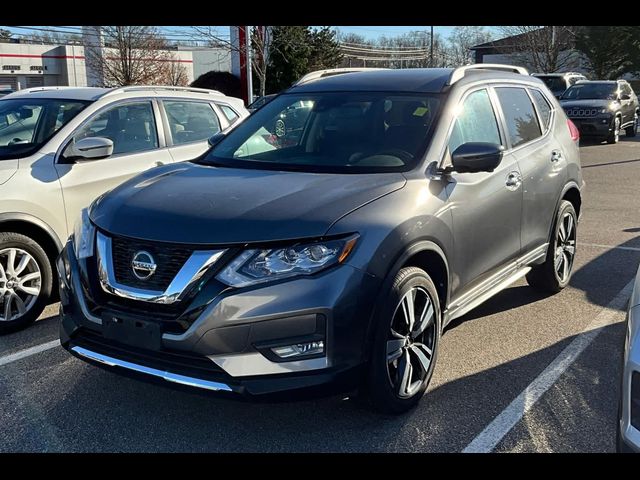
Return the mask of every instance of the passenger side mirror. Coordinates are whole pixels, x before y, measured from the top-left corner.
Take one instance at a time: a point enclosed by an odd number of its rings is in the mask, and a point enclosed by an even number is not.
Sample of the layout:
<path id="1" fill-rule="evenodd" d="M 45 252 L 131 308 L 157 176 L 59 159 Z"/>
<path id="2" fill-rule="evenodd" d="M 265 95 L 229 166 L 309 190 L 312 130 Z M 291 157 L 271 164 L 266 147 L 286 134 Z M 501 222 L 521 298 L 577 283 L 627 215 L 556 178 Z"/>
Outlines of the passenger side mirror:
<path id="1" fill-rule="evenodd" d="M 29 108 L 20 108 L 16 111 L 18 115 L 21 120 L 27 119 L 33 117 L 33 110 Z"/>
<path id="2" fill-rule="evenodd" d="M 492 172 L 501 162 L 504 149 L 503 146 L 491 143 L 479 142 L 470 142 L 461 145 L 451 154 L 452 170 L 461 173 L 488 172 Z"/>
<path id="3" fill-rule="evenodd" d="M 114 146 L 113 141 L 110 139 L 102 137 L 86 137 L 76 142 L 72 147 L 74 155 L 72 159 L 91 160 L 103 159 L 109 157 L 113 154 Z"/>
<path id="4" fill-rule="evenodd" d="M 624 101 L 625 100 L 630 100 L 631 98 L 632 97 L 628 94 L 622 94 L 620 97 L 620 99 Z"/>
<path id="5" fill-rule="evenodd" d="M 222 132 L 218 132 L 209 138 L 208 141 L 209 146 L 212 147 L 218 144 L 225 136 Z"/>

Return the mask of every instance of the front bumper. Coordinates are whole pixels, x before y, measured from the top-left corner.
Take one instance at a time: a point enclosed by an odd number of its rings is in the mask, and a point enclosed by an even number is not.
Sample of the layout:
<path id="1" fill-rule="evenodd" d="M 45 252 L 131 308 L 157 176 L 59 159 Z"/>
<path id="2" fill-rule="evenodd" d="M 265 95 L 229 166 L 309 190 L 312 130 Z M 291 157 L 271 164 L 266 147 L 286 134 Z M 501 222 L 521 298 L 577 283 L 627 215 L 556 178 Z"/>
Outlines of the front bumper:
<path id="1" fill-rule="evenodd" d="M 87 279 L 86 266 L 75 258 L 72 242 L 68 242 L 58 260 L 61 307 L 60 337 L 63 347 L 75 356 L 96 365 L 125 374 L 178 385 L 185 385 L 218 392 L 231 392 L 254 396 L 283 392 L 346 389 L 355 386 L 366 357 L 365 342 L 372 307 L 370 298 L 374 298 L 380 285 L 377 279 L 348 265 L 341 265 L 316 275 L 247 289 L 228 289 L 218 293 L 203 307 L 185 332 L 163 331 L 162 321 L 156 321 L 153 313 L 141 316 L 139 308 L 132 312 L 124 301 L 120 306 L 103 308 L 93 302 L 92 285 Z M 141 344 L 138 337 L 119 336 L 114 338 L 107 330 L 107 323 L 117 317 L 128 318 L 160 335 L 156 346 Z M 288 361 L 277 356 L 270 348 L 277 346 L 308 342 L 323 341 L 325 352 Z"/>
<path id="2" fill-rule="evenodd" d="M 640 306 L 635 306 L 628 311 L 627 331 L 625 344 L 622 387 L 618 436 L 618 449 L 622 451 L 640 453 L 640 412 L 640 403 L 639 386 L 633 384 L 640 382 L 640 337 L 639 330 L 635 329 L 635 336 L 632 326 L 640 324 Z M 632 409 L 636 420 L 632 420 Z"/>
<path id="3" fill-rule="evenodd" d="M 606 137 L 612 132 L 614 127 L 613 122 L 613 116 L 603 114 L 601 116 L 582 118 L 570 118 L 573 123 L 575 124 L 579 131 L 581 136 L 586 137 Z"/>

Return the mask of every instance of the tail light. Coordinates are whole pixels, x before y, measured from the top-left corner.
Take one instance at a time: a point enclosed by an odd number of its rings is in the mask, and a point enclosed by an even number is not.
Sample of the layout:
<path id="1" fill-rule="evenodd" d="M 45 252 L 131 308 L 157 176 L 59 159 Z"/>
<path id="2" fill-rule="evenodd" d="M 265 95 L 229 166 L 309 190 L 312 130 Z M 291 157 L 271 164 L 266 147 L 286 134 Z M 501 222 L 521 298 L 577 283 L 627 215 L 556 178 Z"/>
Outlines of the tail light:
<path id="1" fill-rule="evenodd" d="M 569 119 L 567 119 L 567 124 L 570 132 L 571 138 L 574 142 L 579 140 L 580 138 L 580 134 L 578 129 L 574 123 Z"/>

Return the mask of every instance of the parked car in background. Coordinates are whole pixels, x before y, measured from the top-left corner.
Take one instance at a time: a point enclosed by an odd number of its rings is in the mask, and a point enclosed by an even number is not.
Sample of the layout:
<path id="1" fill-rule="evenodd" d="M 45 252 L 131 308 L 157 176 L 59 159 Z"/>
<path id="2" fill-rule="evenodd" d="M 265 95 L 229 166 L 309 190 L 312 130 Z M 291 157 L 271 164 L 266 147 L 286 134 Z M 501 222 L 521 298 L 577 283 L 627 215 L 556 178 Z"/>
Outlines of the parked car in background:
<path id="1" fill-rule="evenodd" d="M 266 104 L 278 95 L 276 94 L 268 94 L 270 95 L 266 95 L 259 97 L 247 107 L 248 112 L 253 112 Z"/>
<path id="2" fill-rule="evenodd" d="M 577 131 L 543 83 L 519 67 L 481 64 L 454 69 L 415 69 L 371 71 L 332 76 L 293 86 L 246 119 L 198 159 L 145 172 L 97 199 L 84 213 L 58 261 L 61 305 L 61 344 L 75 356 L 103 367 L 210 390 L 256 395 L 338 385 L 340 389 L 362 388 L 379 410 L 400 414 L 417 404 L 427 388 L 435 367 L 442 328 L 523 276 L 536 289 L 555 293 L 567 286 L 573 270 L 582 185 Z M 283 143 L 253 150 L 253 141 L 293 106 L 303 115 L 300 131 L 285 132 Z"/>
<path id="3" fill-rule="evenodd" d="M 173 87 L 128 87 L 113 89 L 91 88 L 43 87 L 18 91 L 0 99 L 0 334 L 26 326 L 37 318 L 49 300 L 56 284 L 53 274 L 54 261 L 71 231 L 76 216 L 99 195 L 144 170 L 197 157 L 208 149 L 207 139 L 249 115 L 241 100 L 207 90 Z"/>
<path id="4" fill-rule="evenodd" d="M 1 88 L 0 86 L 0 97 L 3 97 L 9 94 L 14 92 L 14 90 L 9 88 Z"/>
<path id="5" fill-rule="evenodd" d="M 552 73 L 548 74 L 542 73 L 536 73 L 532 74 L 543 81 L 556 98 L 559 98 L 569 87 L 582 80 L 588 80 L 583 74 L 575 72 L 567 72 L 565 73 Z"/>
<path id="6" fill-rule="evenodd" d="M 634 288 L 629 303 L 627 313 L 627 326 L 624 349 L 621 395 L 618 414 L 617 439 L 617 451 L 629 453 L 633 452 L 640 453 L 640 268 L 636 276 Z"/>
<path id="7" fill-rule="evenodd" d="M 615 81 L 580 81 L 566 91 L 560 98 L 560 102 L 567 115 L 579 129 L 582 136 L 594 138 L 612 144 L 618 142 L 621 130 L 625 130 L 625 135 L 632 138 L 636 135 L 640 110 L 637 96 L 627 81 L 623 80 Z"/>

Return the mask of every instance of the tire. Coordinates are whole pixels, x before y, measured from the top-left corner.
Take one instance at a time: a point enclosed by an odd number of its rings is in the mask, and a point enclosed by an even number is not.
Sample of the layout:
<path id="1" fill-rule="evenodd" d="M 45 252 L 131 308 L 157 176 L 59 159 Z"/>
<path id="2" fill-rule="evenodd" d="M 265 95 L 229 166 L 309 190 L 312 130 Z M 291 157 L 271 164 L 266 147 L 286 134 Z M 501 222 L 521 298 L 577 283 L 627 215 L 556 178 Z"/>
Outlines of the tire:
<path id="1" fill-rule="evenodd" d="M 23 329 L 33 323 L 40 315 L 50 299 L 53 281 L 52 267 L 49 259 L 40 245 L 32 239 L 24 235 L 11 232 L 0 232 L 0 335 Z M 13 267 L 7 265 L 13 257 Z M 7 302 L 9 302 L 9 313 L 7 316 Z M 19 273 L 10 273 L 20 268 Z M 12 257 L 11 251 L 15 252 Z"/>
<path id="2" fill-rule="evenodd" d="M 426 391 L 432 376 L 436 361 L 441 331 L 441 313 L 437 291 L 433 282 L 426 272 L 416 267 L 408 267 L 400 270 L 396 276 L 382 307 L 375 328 L 366 388 L 366 394 L 375 410 L 390 414 L 401 414 L 416 406 Z M 413 330 L 409 330 L 409 323 L 405 321 L 408 303 L 413 298 L 414 314 Z M 408 371 L 408 375 L 401 374 Z"/>
<path id="3" fill-rule="evenodd" d="M 626 128 L 625 129 L 625 133 L 626 137 L 635 137 L 637 132 L 638 118 L 637 112 L 634 116 L 634 121 L 632 125 Z"/>
<path id="4" fill-rule="evenodd" d="M 616 116 L 614 120 L 614 124 L 611 133 L 607 136 L 606 140 L 608 144 L 614 144 L 618 143 L 619 139 L 620 129 L 620 125 L 621 121 L 619 116 Z"/>
<path id="5" fill-rule="evenodd" d="M 577 216 L 572 203 L 564 199 L 560 205 L 557 213 L 552 237 L 550 241 L 545 261 L 542 265 L 534 266 L 526 277 L 529 285 L 538 290 L 549 293 L 557 293 L 566 287 L 570 280 L 576 252 L 577 226 Z M 567 226 L 571 217 L 571 227 Z M 565 234 L 569 230 L 569 237 Z"/>

